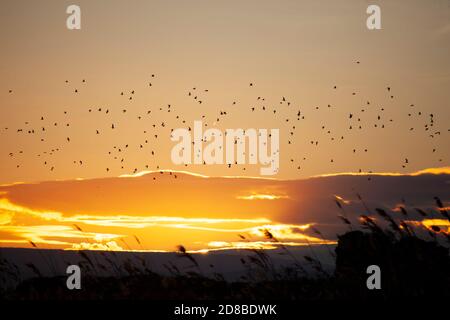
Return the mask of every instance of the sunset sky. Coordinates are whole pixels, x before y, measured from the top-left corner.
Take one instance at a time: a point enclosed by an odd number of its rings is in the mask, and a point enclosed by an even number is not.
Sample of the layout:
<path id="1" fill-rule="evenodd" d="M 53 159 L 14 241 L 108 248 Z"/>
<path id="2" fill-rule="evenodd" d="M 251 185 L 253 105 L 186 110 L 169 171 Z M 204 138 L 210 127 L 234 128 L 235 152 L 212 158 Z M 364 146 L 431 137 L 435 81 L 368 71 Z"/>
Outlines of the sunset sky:
<path id="1" fill-rule="evenodd" d="M 74 243 L 101 244 L 111 241 L 122 248 L 140 249 L 134 234 L 145 241 L 146 249 L 168 250 L 183 240 L 195 249 L 233 246 L 241 232 L 263 241 L 262 229 L 270 227 L 281 241 L 301 243 L 325 243 L 310 227 L 323 218 L 312 215 L 312 190 L 287 187 L 293 181 L 338 173 L 370 172 L 418 177 L 414 173 L 433 168 L 445 180 L 450 171 L 450 107 L 450 2 L 445 0 L 421 1 L 376 1 L 381 8 L 382 30 L 366 29 L 366 9 L 371 1 L 299 1 L 295 0 L 209 1 L 39 1 L 5 0 L 0 3 L 0 186 L 0 245 L 29 246 L 29 239 L 51 247 L 72 248 Z M 280 129 L 280 172 L 269 179 L 234 179 L 222 177 L 259 177 L 261 165 L 174 165 L 169 154 L 175 143 L 170 140 L 171 129 L 193 127 L 194 120 L 201 120 L 205 126 L 222 130 L 235 128 Z M 66 9 L 72 3 L 81 7 L 81 30 L 67 30 Z M 320 201 L 329 201 L 334 210 L 333 196 L 341 194 L 339 188 L 330 188 Z M 440 184 L 444 201 L 449 196 L 447 183 Z M 432 193 L 420 204 L 431 207 Z M 308 216 L 297 220 L 290 213 L 295 209 L 299 214 Z M 376 198 L 387 205 L 394 205 L 393 199 Z M 301 200 L 309 203 L 306 207 L 296 204 Z M 356 192 L 348 191 L 347 197 L 354 197 Z"/>

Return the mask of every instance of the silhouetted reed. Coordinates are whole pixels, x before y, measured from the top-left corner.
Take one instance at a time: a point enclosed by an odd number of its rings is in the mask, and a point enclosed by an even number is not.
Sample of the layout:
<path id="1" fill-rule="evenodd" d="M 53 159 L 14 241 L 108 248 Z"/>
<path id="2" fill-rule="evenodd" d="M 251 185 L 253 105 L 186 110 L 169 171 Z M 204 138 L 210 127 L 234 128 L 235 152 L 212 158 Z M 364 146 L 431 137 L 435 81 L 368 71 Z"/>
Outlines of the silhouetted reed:
<path id="1" fill-rule="evenodd" d="M 372 213 L 363 198 L 358 194 L 358 199 L 363 205 L 365 212 L 359 216 L 360 228 L 351 222 L 351 216 L 346 212 L 345 203 L 336 200 L 341 221 L 352 229 L 339 236 L 337 253 L 330 255 L 336 259 L 337 270 L 333 273 L 327 272 L 317 254 L 315 246 L 306 240 L 310 253 L 298 256 L 268 229 L 261 230 L 265 239 L 271 242 L 278 252 L 289 257 L 289 265 L 279 265 L 265 246 L 240 250 L 238 259 L 246 272 L 239 281 L 227 281 L 223 275 L 216 271 L 213 264 L 207 264 L 209 277 L 202 272 L 201 258 L 181 245 L 176 247 L 177 256 L 189 262 L 188 267 L 181 267 L 171 260 L 163 265 L 169 275 L 160 275 L 152 272 L 142 254 L 134 252 L 122 253 L 111 251 L 96 251 L 78 250 L 81 261 L 77 261 L 87 275 L 83 281 L 87 289 L 79 293 L 79 298 L 88 299 L 110 298 L 129 299 L 136 297 L 144 299 L 237 299 L 245 298 L 254 299 L 272 298 L 287 299 L 352 298 L 363 298 L 367 291 L 359 291 L 358 282 L 354 282 L 369 261 L 380 261 L 390 280 L 389 289 L 380 293 L 389 297 L 394 294 L 412 295 L 436 292 L 448 298 L 450 285 L 448 248 L 443 247 L 442 241 L 450 243 L 448 228 L 441 224 L 409 219 L 412 215 L 404 204 L 391 211 L 380 207 L 374 209 Z M 24 267 L 32 272 L 33 278 L 24 281 L 17 266 L 0 257 L 0 298 L 14 299 L 19 298 L 46 299 L 56 292 L 63 295 L 58 298 L 65 299 L 65 291 L 60 290 L 61 281 L 57 276 L 47 277 L 45 267 L 52 271 L 53 267 L 45 258 L 39 266 L 32 262 L 26 263 Z M 448 220 L 448 210 L 439 198 L 435 196 L 436 209 L 414 207 L 414 211 L 424 218 L 433 218 L 438 214 Z M 404 272 L 410 277 L 409 268 L 414 270 L 420 282 L 417 289 L 406 284 Z M 327 237 L 314 225 L 310 230 L 325 243 Z M 239 234 L 239 240 L 253 244 L 245 235 Z M 140 248 L 145 249 L 137 236 L 132 236 Z M 427 280 L 438 276 L 442 283 L 434 283 Z M 430 235 L 432 241 L 422 238 L 425 232 Z M 132 247 L 124 240 L 127 250 L 133 251 Z M 6 281 L 17 282 L 14 286 L 7 285 Z M 29 243 L 37 250 L 42 251 L 33 243 Z M 77 226 L 77 231 L 84 232 Z M 112 272 L 113 276 L 105 275 Z"/>

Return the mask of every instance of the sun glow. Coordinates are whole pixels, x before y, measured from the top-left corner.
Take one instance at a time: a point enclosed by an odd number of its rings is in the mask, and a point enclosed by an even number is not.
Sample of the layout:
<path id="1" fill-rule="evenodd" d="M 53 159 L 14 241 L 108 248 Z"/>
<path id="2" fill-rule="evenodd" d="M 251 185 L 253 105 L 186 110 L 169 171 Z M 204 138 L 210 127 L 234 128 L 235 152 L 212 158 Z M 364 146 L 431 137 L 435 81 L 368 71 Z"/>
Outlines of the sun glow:
<path id="1" fill-rule="evenodd" d="M 273 200 L 284 199 L 288 199 L 289 197 L 285 195 L 281 195 L 265 194 L 251 194 L 253 195 L 243 196 L 237 196 L 236 199 L 245 200 Z"/>
<path id="2" fill-rule="evenodd" d="M 182 234 L 196 240 L 191 251 L 196 252 L 206 252 L 212 250 L 218 250 L 250 248 L 259 248 L 272 249 L 281 245 L 328 244 L 332 242 L 304 234 L 310 228 L 310 224 L 299 225 L 277 223 L 266 218 L 218 218 L 196 217 L 142 216 L 87 214 L 68 215 L 58 211 L 36 210 L 13 203 L 8 199 L 4 198 L 0 200 L 0 233 L 3 239 L 0 244 L 13 246 L 33 243 L 33 246 L 55 247 L 70 250 L 157 251 L 167 251 L 170 241 L 178 241 L 176 236 Z M 279 242 L 275 244 L 265 238 L 265 231 L 270 231 Z M 244 241 L 234 241 L 238 233 L 246 235 Z M 153 241 L 153 237 L 164 240 L 165 245 L 161 246 L 161 241 Z M 137 231 L 142 242 L 135 236 Z M 151 243 L 150 247 L 146 246 Z"/>

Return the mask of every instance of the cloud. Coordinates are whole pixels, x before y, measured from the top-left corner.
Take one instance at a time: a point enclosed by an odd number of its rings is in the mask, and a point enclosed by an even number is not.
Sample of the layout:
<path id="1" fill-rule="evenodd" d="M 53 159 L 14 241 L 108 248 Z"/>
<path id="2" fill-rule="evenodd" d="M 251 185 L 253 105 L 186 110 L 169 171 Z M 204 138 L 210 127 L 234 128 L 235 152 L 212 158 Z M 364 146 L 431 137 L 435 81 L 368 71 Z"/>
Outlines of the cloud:
<path id="1" fill-rule="evenodd" d="M 255 224 L 262 223 L 269 223 L 271 220 L 264 218 L 243 219 L 235 218 L 204 218 L 200 217 L 196 218 L 177 217 L 155 216 L 144 217 L 140 216 L 136 216 L 118 215 L 114 216 L 94 215 L 77 215 L 65 217 L 62 213 L 54 211 L 41 211 L 32 209 L 11 203 L 8 199 L 4 198 L 0 200 L 0 212 L 3 211 L 9 212 L 3 214 L 10 217 L 15 213 L 30 215 L 48 221 L 55 221 L 75 224 L 80 223 L 89 225 L 121 227 L 130 228 L 143 228 L 158 225 L 165 225 L 167 226 L 181 224 L 209 224 L 232 223 L 236 222 L 241 223 Z"/>
<path id="2" fill-rule="evenodd" d="M 114 241 L 110 241 L 106 243 L 94 243 L 80 242 L 82 243 L 73 244 L 72 247 L 67 249 L 68 250 L 91 250 L 112 251 L 124 251 L 124 249 Z"/>
<path id="3" fill-rule="evenodd" d="M 33 239 L 41 243 L 52 241 L 70 249 L 75 243 L 102 244 L 126 237 L 139 236 L 143 244 L 131 239 L 132 250 L 172 250 L 180 242 L 192 250 L 210 250 L 208 243 L 229 243 L 222 247 L 243 246 L 237 242 L 251 243 L 266 242 L 265 231 L 270 232 L 280 243 L 305 244 L 322 244 L 336 239 L 336 235 L 348 230 L 336 216 L 343 214 L 357 226 L 358 217 L 378 207 L 395 210 L 399 203 L 408 211 L 409 220 L 422 220 L 414 208 L 423 208 L 427 211 L 437 210 L 434 197 L 438 196 L 447 207 L 450 193 L 449 175 L 450 167 L 422 169 L 405 175 L 397 174 L 377 175 L 368 180 L 366 174 L 336 175 L 295 180 L 280 180 L 229 178 L 208 178 L 179 174 L 176 180 L 168 174 L 157 174 L 160 183 L 153 183 L 153 174 L 130 178 L 112 178 L 75 181 L 62 181 L 16 185 L 0 188 L 3 198 L 0 198 L 0 226 L 18 228 L 0 230 L 1 238 L 26 247 L 26 242 L 17 241 Z M 238 234 L 245 235 L 246 241 L 235 241 Z M 59 226 L 51 230 L 43 227 L 50 225 Z M 58 197 L 53 197 L 54 190 L 58 190 Z M 25 229 L 21 227 L 34 227 L 34 229 Z M 337 200 L 341 207 L 336 205 Z"/>
<path id="4" fill-rule="evenodd" d="M 45 220 L 52 220 L 61 221 L 62 219 L 62 214 L 58 212 L 42 211 L 33 210 L 22 206 L 11 203 L 8 199 L 4 198 L 0 199 L 0 210 L 3 211 L 14 213 L 20 213 L 25 214 L 32 215 Z"/>
<path id="5" fill-rule="evenodd" d="M 159 173 L 182 174 L 197 177 L 206 178 L 210 178 L 209 176 L 191 172 L 187 171 L 177 170 L 157 170 L 159 171 L 151 170 L 145 170 L 143 171 L 137 172 L 133 174 L 123 174 L 118 177 L 121 178 L 136 178 L 140 177 L 154 173 Z"/>
<path id="6" fill-rule="evenodd" d="M 71 244 L 68 242 L 62 242 L 48 239 L 55 238 L 80 239 L 92 239 L 96 240 L 115 239 L 123 236 L 123 235 L 88 232 L 84 232 L 77 230 L 70 226 L 58 225 L 45 225 L 23 226 L 15 226 L 10 225 L 6 226 L 0 226 L 0 232 L 7 234 L 13 235 L 13 236 L 26 239 L 35 243 L 66 245 Z"/>
<path id="7" fill-rule="evenodd" d="M 271 221 L 265 218 L 245 219 L 240 219 L 232 218 L 228 219 L 208 218 L 195 218 L 175 217 L 153 216 L 148 217 L 136 216 L 126 216 L 122 215 L 116 216 L 106 216 L 84 215 L 76 215 L 76 216 L 65 218 L 62 221 L 74 223 L 83 223 L 88 225 L 107 226 L 131 228 L 143 228 L 155 226 L 162 226 L 171 227 L 186 226 L 198 224 L 211 224 L 234 223 L 245 223 L 250 224 L 267 223 Z"/>
<path id="8" fill-rule="evenodd" d="M 6 213 L 0 213 L 0 225 L 6 225 L 10 223 L 11 223 L 13 215 L 14 214 Z"/>
<path id="9" fill-rule="evenodd" d="M 299 247 L 297 246 L 315 245 L 313 244 L 294 242 L 281 241 L 277 242 L 269 241 L 251 241 L 247 242 L 239 241 L 230 242 L 222 241 L 213 241 L 208 243 L 209 248 L 204 250 L 190 251 L 191 253 L 200 252 L 217 251 L 235 249 L 260 249 L 258 250 L 264 249 L 268 250 L 280 248 L 282 246 Z M 336 244 L 336 241 L 328 241 L 326 244 L 332 244 Z M 315 243 L 316 245 L 321 244 L 325 244 L 324 242 L 320 243 Z"/>
<path id="10" fill-rule="evenodd" d="M 295 240 L 304 242 L 315 243 L 324 243 L 323 239 L 318 238 L 310 236 L 303 233 L 310 228 L 310 224 L 302 225 L 293 225 L 277 224 L 275 225 L 265 225 L 252 228 L 249 233 L 255 236 L 261 237 L 265 237 L 267 230 L 273 235 L 273 237 L 279 240 Z"/>
<path id="11" fill-rule="evenodd" d="M 438 175 L 445 174 L 450 174 L 450 167 L 445 167 L 428 168 L 421 170 L 409 173 L 387 172 L 343 172 L 339 173 L 321 174 L 314 177 L 323 177 L 344 176 L 388 176 L 392 177 L 411 176 L 418 176 L 428 174 Z"/>
<path id="12" fill-rule="evenodd" d="M 0 243 L 26 243 L 30 241 L 40 244 L 63 246 L 67 249 L 106 250 L 124 250 L 112 240 L 127 236 L 122 234 L 83 231 L 79 224 L 92 226 L 121 228 L 123 232 L 127 233 L 126 229 L 141 229 L 153 227 L 172 228 L 187 230 L 207 231 L 217 233 L 242 233 L 255 238 L 264 238 L 266 229 L 281 241 L 288 240 L 292 242 L 280 242 L 276 244 L 262 244 L 261 240 L 246 240 L 245 243 L 230 242 L 221 249 L 236 247 L 245 248 L 257 246 L 267 248 L 274 248 L 282 244 L 291 245 L 300 245 L 304 243 L 330 243 L 321 239 L 302 234 L 311 225 L 277 224 L 266 218 L 241 219 L 237 218 L 205 218 L 197 217 L 193 218 L 154 216 L 145 217 L 139 216 L 126 216 L 122 215 L 114 216 L 81 215 L 67 216 L 60 212 L 35 210 L 15 204 L 4 198 L 0 200 L 0 211 L 7 212 L 1 214 L 9 217 L 16 215 L 26 215 L 42 221 L 52 221 L 59 224 L 55 225 L 0 225 L 0 232 L 21 240 L 11 239 Z M 89 239 L 93 242 L 80 241 Z M 58 239 L 67 239 L 67 241 L 62 241 Z M 236 229 L 235 225 L 242 226 Z M 8 223 L 13 222 L 9 218 Z"/>
<path id="13" fill-rule="evenodd" d="M 428 229 L 431 228 L 433 226 L 437 226 L 442 228 L 447 227 L 447 232 L 450 232 L 450 222 L 449 220 L 439 219 L 426 219 L 420 222 Z"/>
<path id="14" fill-rule="evenodd" d="M 285 195 L 281 195 L 265 194 L 250 194 L 252 195 L 242 196 L 237 196 L 236 199 L 245 200 L 274 200 L 285 199 L 289 199 L 289 197 Z"/>

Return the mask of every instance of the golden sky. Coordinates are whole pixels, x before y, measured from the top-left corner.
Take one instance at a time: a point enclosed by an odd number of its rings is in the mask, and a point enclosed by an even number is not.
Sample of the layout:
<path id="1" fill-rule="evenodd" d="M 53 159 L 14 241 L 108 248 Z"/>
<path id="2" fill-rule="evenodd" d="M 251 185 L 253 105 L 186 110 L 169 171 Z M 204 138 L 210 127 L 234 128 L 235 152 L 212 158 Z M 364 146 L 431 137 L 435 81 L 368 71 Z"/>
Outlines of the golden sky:
<path id="1" fill-rule="evenodd" d="M 267 227 L 283 241 L 322 242 L 316 235 L 303 233 L 315 223 L 312 204 L 304 207 L 292 204 L 308 195 L 314 199 L 314 193 L 305 187 L 292 198 L 283 184 L 296 179 L 347 172 L 384 172 L 390 174 L 408 174 L 430 168 L 448 168 L 450 161 L 450 107 L 450 4 L 447 0 L 376 1 L 381 8 L 382 30 L 369 31 L 366 27 L 368 1 L 300 1 L 294 0 L 202 1 L 76 1 L 81 8 L 82 30 L 67 30 L 66 9 L 73 1 L 39 1 L 5 0 L 0 2 L 0 184 L 26 183 L 5 187 L 0 199 L 0 245 L 29 245 L 30 238 L 43 245 L 70 248 L 74 243 L 90 245 L 109 241 L 111 246 L 140 249 L 134 235 L 144 238 L 147 248 L 170 251 L 176 238 L 196 249 L 233 246 L 237 234 L 245 232 L 263 241 L 261 230 Z M 231 185 L 218 180 L 216 184 L 186 184 L 189 188 L 177 190 L 173 174 L 166 173 L 148 190 L 150 179 L 116 178 L 145 171 L 178 170 L 214 177 L 233 176 L 259 176 L 260 165 L 173 165 L 169 154 L 175 143 L 170 140 L 171 129 L 193 127 L 194 120 L 201 120 L 205 126 L 222 130 L 235 128 L 280 129 L 280 169 L 274 180 L 235 179 Z M 293 219 L 293 208 L 302 210 L 308 219 Z M 124 195 L 114 187 L 118 180 L 128 192 Z M 158 195 L 149 202 L 144 190 Z M 65 181 L 63 191 L 57 181 Z M 120 240 L 124 233 L 129 244 Z M 188 180 L 195 176 L 179 175 Z"/>
<path id="2" fill-rule="evenodd" d="M 170 158 L 170 129 L 192 126 L 194 120 L 201 120 L 213 128 L 280 128 L 280 170 L 276 178 L 296 178 L 328 173 L 357 171 L 406 172 L 449 165 L 449 100 L 450 10 L 447 1 L 379 1 L 382 12 L 382 30 L 370 31 L 365 26 L 367 1 L 228 1 L 224 2 L 198 1 L 78 1 L 82 14 L 82 30 L 68 30 L 65 25 L 67 1 L 6 1 L 0 4 L 0 38 L 2 42 L 2 58 L 0 62 L 0 160 L 0 183 L 114 176 L 145 170 L 167 169 L 184 170 L 210 175 L 259 175 L 259 166 L 193 165 L 186 167 L 173 165 Z"/>
<path id="3" fill-rule="evenodd" d="M 72 249 L 87 248 L 147 250 L 173 250 L 177 244 L 183 244 L 191 250 L 208 250 L 257 246 L 272 246 L 264 236 L 264 231 L 269 230 L 283 243 L 294 245 L 328 243 L 325 239 L 304 233 L 311 225 L 307 223 L 299 223 L 282 216 L 297 204 L 299 200 L 288 183 L 267 179 L 211 178 L 178 172 L 156 172 L 134 177 L 60 181 L 34 184 L 18 184 L 0 187 L 0 246 L 21 246 L 30 247 L 30 241 L 41 247 Z M 239 235 L 247 239 L 243 242 Z"/>
<path id="4" fill-rule="evenodd" d="M 439 196 L 444 204 L 448 203 L 450 167 L 402 175 L 372 174 L 370 181 L 366 175 L 339 175 L 297 180 L 276 180 L 270 179 L 209 177 L 177 172 L 155 172 L 129 177 L 58 181 L 18 184 L 0 187 L 0 246 L 11 247 L 32 247 L 31 241 L 40 248 L 127 250 L 174 250 L 177 244 L 181 244 L 194 251 L 222 250 L 233 248 L 270 248 L 275 246 L 273 240 L 267 238 L 265 232 L 269 231 L 279 242 L 291 246 L 312 245 L 336 242 L 336 236 L 349 228 L 338 219 L 338 214 L 343 214 L 352 221 L 354 229 L 359 226 L 358 217 L 362 214 L 375 215 L 365 210 L 357 195 L 361 195 L 369 208 L 383 207 L 396 218 L 411 221 L 413 226 L 422 226 L 418 221 L 423 220 L 424 226 L 439 225 L 445 233 L 450 231 L 448 222 L 437 210 L 433 198 Z M 415 208 L 422 208 L 429 213 L 426 218 L 418 216 Z M 411 213 L 405 218 L 400 211 L 400 205 Z M 340 201 L 344 211 L 339 211 L 335 201 Z"/>

